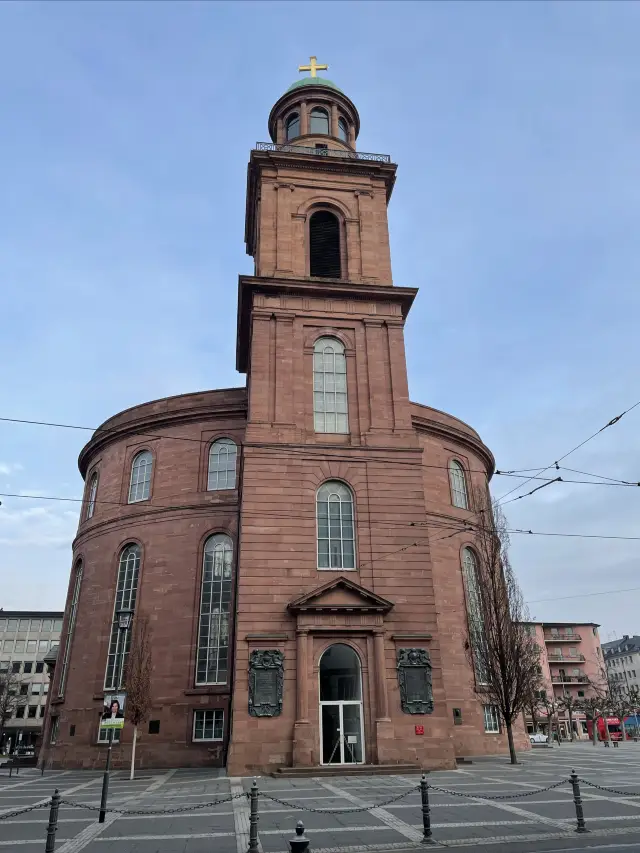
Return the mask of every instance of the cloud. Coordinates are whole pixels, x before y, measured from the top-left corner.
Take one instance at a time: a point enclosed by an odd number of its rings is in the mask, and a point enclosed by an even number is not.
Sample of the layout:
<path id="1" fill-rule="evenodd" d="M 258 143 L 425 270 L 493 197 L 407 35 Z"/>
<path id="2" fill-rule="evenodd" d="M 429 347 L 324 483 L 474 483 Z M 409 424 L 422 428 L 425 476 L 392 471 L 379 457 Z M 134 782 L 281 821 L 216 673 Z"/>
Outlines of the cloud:
<path id="1" fill-rule="evenodd" d="M 22 465 L 19 463 L 10 463 L 0 462 L 0 475 L 9 476 L 20 471 L 24 470 Z"/>

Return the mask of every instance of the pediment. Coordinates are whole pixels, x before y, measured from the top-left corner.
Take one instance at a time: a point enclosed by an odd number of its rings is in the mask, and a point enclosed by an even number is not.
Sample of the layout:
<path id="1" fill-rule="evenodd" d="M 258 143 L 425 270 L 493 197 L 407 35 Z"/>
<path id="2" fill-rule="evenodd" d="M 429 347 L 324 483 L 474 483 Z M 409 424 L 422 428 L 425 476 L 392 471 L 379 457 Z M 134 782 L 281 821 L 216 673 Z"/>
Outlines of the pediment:
<path id="1" fill-rule="evenodd" d="M 315 588 L 289 603 L 288 608 L 292 613 L 309 612 L 359 612 L 363 613 L 372 612 L 387 613 L 395 604 L 343 576 L 339 576 Z"/>

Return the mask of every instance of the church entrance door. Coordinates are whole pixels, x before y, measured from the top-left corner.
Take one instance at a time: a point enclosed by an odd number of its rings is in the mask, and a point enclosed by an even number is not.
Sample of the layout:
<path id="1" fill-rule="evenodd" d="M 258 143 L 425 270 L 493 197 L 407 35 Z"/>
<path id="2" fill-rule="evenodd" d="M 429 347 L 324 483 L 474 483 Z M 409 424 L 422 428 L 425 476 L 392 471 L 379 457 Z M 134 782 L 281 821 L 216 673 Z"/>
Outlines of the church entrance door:
<path id="1" fill-rule="evenodd" d="M 322 764 L 352 764 L 364 762 L 364 742 L 361 669 L 359 657 L 352 648 L 344 644 L 334 644 L 323 653 L 320 663 L 320 731 Z"/>

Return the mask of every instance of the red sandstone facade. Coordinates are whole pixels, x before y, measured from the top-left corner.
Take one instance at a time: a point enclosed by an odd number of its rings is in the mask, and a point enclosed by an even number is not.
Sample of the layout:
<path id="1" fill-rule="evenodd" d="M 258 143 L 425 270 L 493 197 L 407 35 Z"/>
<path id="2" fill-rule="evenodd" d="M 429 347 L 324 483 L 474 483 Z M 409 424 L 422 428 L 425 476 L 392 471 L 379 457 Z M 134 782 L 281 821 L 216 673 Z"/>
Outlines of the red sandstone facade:
<path id="1" fill-rule="evenodd" d="M 247 375 L 247 387 L 183 395 L 137 406 L 105 422 L 80 454 L 80 469 L 87 484 L 86 502 L 76 539 L 63 634 L 51 692 L 46 761 L 54 766 L 96 766 L 104 761 L 97 731 L 111 662 L 123 663 L 113 651 L 115 614 L 130 593 L 117 591 L 124 552 L 131 546 L 137 554 L 135 616 L 148 615 L 153 629 L 153 734 L 143 730 L 137 749 L 141 766 L 225 765 L 232 775 L 333 762 L 329 721 L 337 706 L 322 710 L 323 654 L 337 644 L 355 651 L 361 688 L 358 710 L 362 726 L 343 752 L 366 764 L 416 764 L 429 768 L 454 766 L 456 756 L 506 751 L 506 736 L 490 729 L 465 655 L 466 609 L 462 562 L 474 538 L 454 529 L 473 516 L 473 487 L 485 483 L 495 467 L 491 453 L 472 429 L 450 415 L 409 401 L 404 346 L 404 324 L 417 290 L 393 286 L 386 215 L 397 168 L 386 159 L 354 153 L 360 123 L 355 105 L 333 85 L 313 78 L 293 87 L 274 105 L 268 125 L 274 143 L 250 154 L 245 238 L 256 272 L 239 280 L 237 367 Z M 407 714 L 402 708 L 397 665 L 401 649 L 426 650 L 432 667 L 433 712 Z M 249 663 L 253 651 L 283 654 L 282 704 L 274 716 L 250 715 Z M 320 496 L 324 483 L 346 496 L 340 534 L 326 534 L 332 567 L 323 564 Z M 231 464 L 216 455 L 221 441 L 237 448 L 232 487 L 226 487 Z M 130 756 L 131 734 L 126 727 L 113 759 L 123 765 Z M 224 589 L 214 609 L 207 583 L 211 575 Z M 332 359 L 334 373 L 319 378 L 321 358 Z M 214 632 L 228 653 L 211 652 Z M 226 553 L 207 557 L 216 541 Z M 208 651 L 203 651 L 203 617 L 207 625 Z M 212 452 L 219 469 L 210 474 Z M 522 731 L 517 745 L 529 745 Z"/>

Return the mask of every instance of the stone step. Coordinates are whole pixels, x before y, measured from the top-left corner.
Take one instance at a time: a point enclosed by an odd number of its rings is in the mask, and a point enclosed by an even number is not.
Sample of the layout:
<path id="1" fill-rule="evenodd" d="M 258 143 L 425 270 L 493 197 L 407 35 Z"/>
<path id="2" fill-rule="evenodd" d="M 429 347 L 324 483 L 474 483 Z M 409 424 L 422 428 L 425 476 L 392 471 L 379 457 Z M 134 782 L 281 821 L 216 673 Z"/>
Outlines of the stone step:
<path id="1" fill-rule="evenodd" d="M 365 775 L 375 775 L 404 774 L 408 773 L 417 774 L 421 773 L 421 767 L 416 764 L 379 764 L 375 765 L 365 764 L 356 764 L 352 765 L 324 765 L 312 767 L 280 767 L 270 775 L 279 778 L 344 776 Z"/>

